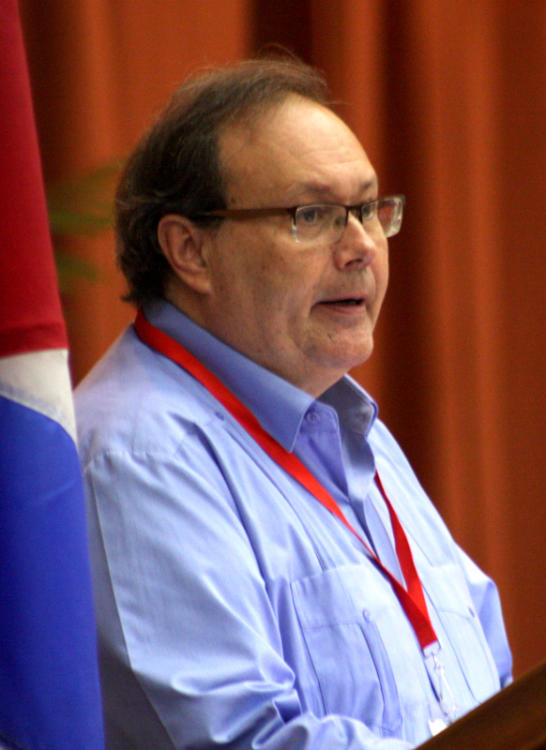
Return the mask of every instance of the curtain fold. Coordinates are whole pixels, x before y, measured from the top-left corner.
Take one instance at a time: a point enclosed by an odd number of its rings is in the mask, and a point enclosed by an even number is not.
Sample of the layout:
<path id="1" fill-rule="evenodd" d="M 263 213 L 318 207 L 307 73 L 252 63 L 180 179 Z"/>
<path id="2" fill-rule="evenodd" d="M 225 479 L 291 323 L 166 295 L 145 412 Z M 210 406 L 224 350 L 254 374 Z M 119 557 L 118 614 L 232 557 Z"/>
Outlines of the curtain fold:
<path id="1" fill-rule="evenodd" d="M 375 356 L 354 373 L 379 401 L 381 413 L 405 449 L 423 483 L 461 545 L 499 582 L 518 674 L 535 663 L 546 653 L 545 570 L 543 540 L 546 531 L 543 386 L 545 378 L 543 291 L 546 285 L 544 195 L 546 4 L 540 0 L 509 4 L 501 0 L 339 0 L 335 4 L 314 0 L 163 0 L 79 0 L 58 0 L 45 6 L 40 0 L 21 0 L 46 181 L 53 184 L 94 173 L 100 166 L 120 162 L 177 83 L 192 69 L 246 57 L 270 43 L 282 44 L 325 71 L 340 112 L 361 139 L 379 173 L 382 192 L 404 192 L 407 198 L 407 216 L 401 235 L 391 241 L 391 285 L 377 332 Z M 84 237 L 79 230 L 76 237 L 57 238 L 57 246 L 71 257 L 93 265 L 99 276 L 94 280 L 75 274 L 64 300 L 72 347 L 74 379 L 79 380 L 133 315 L 118 299 L 124 286 L 115 269 L 112 236 L 108 232 Z"/>

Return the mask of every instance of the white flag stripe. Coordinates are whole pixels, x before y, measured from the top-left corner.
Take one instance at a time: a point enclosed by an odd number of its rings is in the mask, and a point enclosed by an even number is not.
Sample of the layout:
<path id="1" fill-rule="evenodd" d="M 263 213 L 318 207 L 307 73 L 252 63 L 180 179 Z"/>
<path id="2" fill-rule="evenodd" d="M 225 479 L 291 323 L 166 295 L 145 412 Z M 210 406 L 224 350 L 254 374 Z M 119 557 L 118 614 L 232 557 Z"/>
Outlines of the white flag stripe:
<path id="1" fill-rule="evenodd" d="M 67 365 L 68 353 L 66 349 L 52 349 L 4 357 L 0 361 L 0 394 L 20 404 L 33 409 L 56 421 L 76 440 L 75 421 L 72 398 L 72 389 Z"/>

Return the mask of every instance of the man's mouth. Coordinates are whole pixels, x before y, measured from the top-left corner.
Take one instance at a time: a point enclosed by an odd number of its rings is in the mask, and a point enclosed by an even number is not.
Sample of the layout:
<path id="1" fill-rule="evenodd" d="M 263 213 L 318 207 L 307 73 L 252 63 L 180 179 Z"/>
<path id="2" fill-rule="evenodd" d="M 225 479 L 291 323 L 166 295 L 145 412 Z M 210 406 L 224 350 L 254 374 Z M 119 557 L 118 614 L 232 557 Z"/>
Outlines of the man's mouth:
<path id="1" fill-rule="evenodd" d="M 355 306 L 360 306 L 364 304 L 364 298 L 342 298 L 344 299 L 323 300 L 320 304 L 328 305 Z"/>

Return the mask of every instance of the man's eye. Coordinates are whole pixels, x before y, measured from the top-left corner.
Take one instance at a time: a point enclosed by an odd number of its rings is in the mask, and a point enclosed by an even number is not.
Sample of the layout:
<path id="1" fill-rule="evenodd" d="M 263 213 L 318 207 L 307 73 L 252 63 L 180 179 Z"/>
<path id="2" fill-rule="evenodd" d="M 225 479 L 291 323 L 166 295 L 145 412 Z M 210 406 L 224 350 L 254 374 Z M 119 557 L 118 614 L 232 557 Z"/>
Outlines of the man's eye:
<path id="1" fill-rule="evenodd" d="M 317 206 L 311 206 L 300 209 L 299 214 L 299 220 L 304 224 L 313 225 L 321 222 L 324 220 L 326 213 L 325 207 Z"/>
<path id="2" fill-rule="evenodd" d="M 363 221 L 371 219 L 375 215 L 376 207 L 376 203 L 377 202 L 374 201 L 363 204 L 361 208 L 361 215 Z"/>

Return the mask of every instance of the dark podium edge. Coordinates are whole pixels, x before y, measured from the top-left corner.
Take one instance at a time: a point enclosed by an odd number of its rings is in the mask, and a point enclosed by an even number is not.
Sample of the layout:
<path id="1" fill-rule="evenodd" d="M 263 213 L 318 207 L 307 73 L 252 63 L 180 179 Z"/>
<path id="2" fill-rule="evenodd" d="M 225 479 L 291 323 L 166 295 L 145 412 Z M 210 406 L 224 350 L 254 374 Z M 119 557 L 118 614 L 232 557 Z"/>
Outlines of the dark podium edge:
<path id="1" fill-rule="evenodd" d="M 546 660 L 482 704 L 465 715 L 430 740 L 419 746 L 419 750 L 457 750 L 465 748 L 473 750 L 538 750 L 546 748 Z"/>

